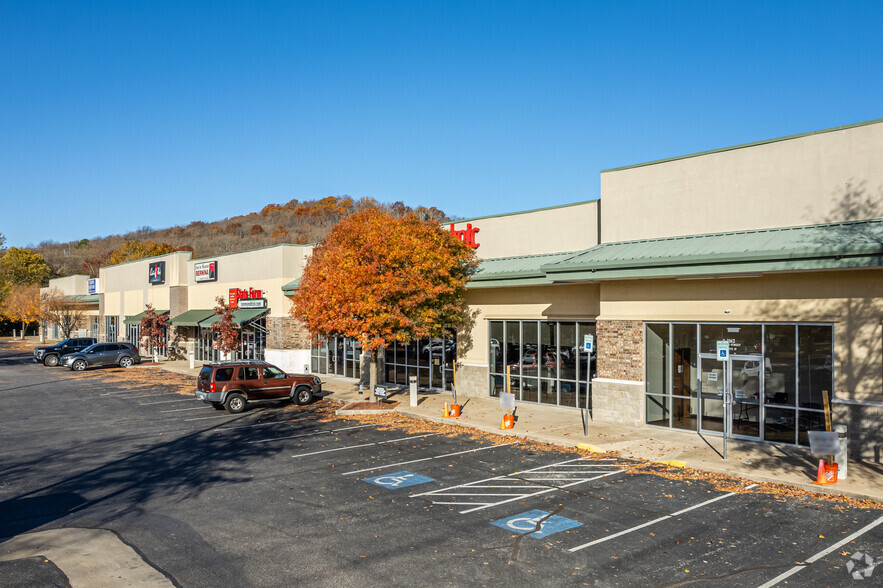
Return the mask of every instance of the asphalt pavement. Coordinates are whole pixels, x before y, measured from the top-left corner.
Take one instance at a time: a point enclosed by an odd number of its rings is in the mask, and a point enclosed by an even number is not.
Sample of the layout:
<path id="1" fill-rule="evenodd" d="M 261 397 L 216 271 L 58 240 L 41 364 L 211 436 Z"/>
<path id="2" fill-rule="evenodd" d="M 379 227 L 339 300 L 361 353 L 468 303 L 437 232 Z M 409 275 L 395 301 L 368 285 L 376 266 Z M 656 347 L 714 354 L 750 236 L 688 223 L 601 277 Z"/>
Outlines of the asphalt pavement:
<path id="1" fill-rule="evenodd" d="M 29 363 L 25 354 L 0 345 L 0 441 L 4 448 L 0 477 L 0 585 L 172 586 L 411 586 L 418 585 L 497 586 L 856 585 L 872 585 L 883 554 L 883 511 L 801 496 L 779 496 L 761 492 L 746 478 L 725 489 L 704 479 L 660 475 L 671 466 L 644 463 L 633 456 L 591 453 L 572 446 L 545 448 L 525 442 L 518 428 L 545 427 L 545 434 L 558 434 L 520 409 L 514 435 L 491 442 L 468 433 L 452 434 L 433 425 L 394 427 L 335 415 L 323 400 L 301 408 L 285 402 L 256 403 L 237 416 L 214 410 L 169 384 L 126 381 L 129 374 L 156 368 L 94 370 L 81 374 Z M 429 419 L 437 397 L 426 394 L 419 407 Z M 478 405 L 468 401 L 460 418 L 479 418 Z M 351 394 L 328 380 L 332 400 Z"/>

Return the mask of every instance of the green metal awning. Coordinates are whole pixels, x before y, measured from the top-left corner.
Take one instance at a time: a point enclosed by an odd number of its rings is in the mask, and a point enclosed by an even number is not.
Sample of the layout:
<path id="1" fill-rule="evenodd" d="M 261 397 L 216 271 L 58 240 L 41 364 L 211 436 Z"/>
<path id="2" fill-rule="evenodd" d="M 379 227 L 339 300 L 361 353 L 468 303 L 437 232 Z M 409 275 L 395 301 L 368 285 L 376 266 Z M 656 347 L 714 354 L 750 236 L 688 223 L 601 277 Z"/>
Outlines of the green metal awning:
<path id="1" fill-rule="evenodd" d="M 767 273 L 771 272 L 866 268 L 883 266 L 883 218 L 873 220 L 683 236 L 601 244 L 568 258 L 543 265 L 542 270 L 551 282 L 574 282 L 613 279 L 692 277 Z"/>
<path id="2" fill-rule="evenodd" d="M 268 312 L 268 309 L 264 308 L 262 309 L 238 309 L 233 312 L 233 322 L 239 326 L 248 321 L 258 317 Z M 221 315 L 213 315 L 199 322 L 199 327 L 208 328 L 213 324 L 221 320 Z"/>
<path id="3" fill-rule="evenodd" d="M 568 259 L 580 253 L 578 252 L 566 252 L 562 253 L 540 254 L 535 255 L 482 259 L 467 285 L 467 289 L 513 286 L 550 285 L 552 281 L 548 279 L 542 268 L 547 265 Z"/>
<path id="4" fill-rule="evenodd" d="M 170 324 L 174 326 L 187 326 L 192 327 L 199 326 L 200 322 L 214 315 L 214 310 L 208 309 L 193 309 L 176 316 L 171 319 Z"/>
<path id="5" fill-rule="evenodd" d="M 68 297 L 72 302 L 80 304 L 99 304 L 99 294 L 88 294 L 80 295 L 69 295 Z"/>
<path id="6" fill-rule="evenodd" d="M 145 311 L 133 316 L 127 317 L 124 319 L 123 323 L 127 325 L 140 324 L 141 320 L 147 313 Z M 169 314 L 169 310 L 155 310 L 156 315 L 165 315 Z"/>
<path id="7" fill-rule="evenodd" d="M 282 286 L 283 293 L 287 296 L 291 296 L 299 289 L 301 278 L 298 278 Z"/>

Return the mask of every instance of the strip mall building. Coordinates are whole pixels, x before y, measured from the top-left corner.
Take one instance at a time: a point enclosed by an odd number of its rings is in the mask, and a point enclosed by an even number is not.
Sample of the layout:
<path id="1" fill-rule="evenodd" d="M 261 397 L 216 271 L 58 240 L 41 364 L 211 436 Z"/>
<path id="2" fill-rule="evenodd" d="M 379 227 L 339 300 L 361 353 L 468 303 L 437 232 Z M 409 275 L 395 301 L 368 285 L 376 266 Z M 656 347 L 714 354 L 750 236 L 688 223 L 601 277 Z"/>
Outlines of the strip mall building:
<path id="1" fill-rule="evenodd" d="M 507 369 L 518 402 L 560 406 L 562 411 L 588 407 L 592 421 L 667 428 L 696 433 L 721 434 L 727 424 L 735 437 L 765 442 L 807 445 L 807 431 L 824 427 L 824 392 L 831 394 L 834 423 L 847 424 L 852 455 L 880 461 L 883 388 L 883 119 L 859 124 L 601 171 L 601 199 L 557 207 L 471 219 L 450 227 L 476 248 L 482 262 L 469 286 L 467 301 L 476 318 L 469 326 L 447 339 L 392 346 L 385 351 L 385 381 L 404 385 L 413 374 L 423 387 L 451 389 L 455 361 L 458 394 L 493 397 L 505 390 Z M 290 301 L 312 247 L 283 245 L 194 261 L 186 251 L 100 269 L 98 283 L 98 322 L 102 338 L 137 340 L 137 324 L 147 302 L 172 317 L 167 354 L 194 352 L 199 361 L 216 359 L 210 331 L 216 296 L 237 301 L 236 319 L 243 332 L 242 356 L 265 358 L 285 369 L 360 378 L 365 371 L 358 343 L 341 337 L 311 337 L 289 317 Z M 733 395 L 732 411 L 725 412 L 724 397 Z M 728 360 L 718 359 L 723 346 Z"/>

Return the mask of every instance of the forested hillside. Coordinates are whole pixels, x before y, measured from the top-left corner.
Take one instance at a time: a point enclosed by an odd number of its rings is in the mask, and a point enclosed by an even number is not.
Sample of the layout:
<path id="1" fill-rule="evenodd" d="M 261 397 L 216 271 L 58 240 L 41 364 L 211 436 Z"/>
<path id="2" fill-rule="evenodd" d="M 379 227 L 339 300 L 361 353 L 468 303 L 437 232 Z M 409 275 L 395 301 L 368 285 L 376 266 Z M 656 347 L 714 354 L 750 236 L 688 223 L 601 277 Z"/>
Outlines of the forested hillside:
<path id="1" fill-rule="evenodd" d="M 316 200 L 301 201 L 294 199 L 284 204 L 267 204 L 260 211 L 216 221 L 194 221 L 187 225 L 160 229 L 146 227 L 121 235 L 114 235 L 65 243 L 43 242 L 35 248 L 51 270 L 50 277 L 83 274 L 97 276 L 99 267 L 178 250 L 192 250 L 195 258 L 237 252 L 282 243 L 306 244 L 315 243 L 323 239 L 337 222 L 349 215 L 372 206 L 377 206 L 397 217 L 413 211 L 422 219 L 441 222 L 449 219 L 444 212 L 434 207 L 419 207 L 412 209 L 401 202 L 382 204 L 371 198 L 354 199 L 348 196 L 330 196 Z"/>

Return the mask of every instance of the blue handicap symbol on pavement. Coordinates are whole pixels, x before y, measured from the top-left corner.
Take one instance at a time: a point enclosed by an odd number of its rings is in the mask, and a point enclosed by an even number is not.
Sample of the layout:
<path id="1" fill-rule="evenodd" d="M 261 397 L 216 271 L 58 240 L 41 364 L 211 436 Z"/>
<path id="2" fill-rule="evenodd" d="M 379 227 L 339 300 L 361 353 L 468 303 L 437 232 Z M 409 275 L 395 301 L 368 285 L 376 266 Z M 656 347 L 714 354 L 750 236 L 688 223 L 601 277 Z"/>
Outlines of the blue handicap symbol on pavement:
<path id="1" fill-rule="evenodd" d="M 364 479 L 363 481 L 387 488 L 392 489 L 402 488 L 434 481 L 434 479 L 406 471 L 402 471 Z"/>
<path id="2" fill-rule="evenodd" d="M 491 524 L 513 532 L 522 534 L 530 533 L 530 537 L 540 539 L 552 534 L 580 526 L 584 524 L 558 515 L 549 516 L 550 513 L 538 509 L 534 509 L 520 514 L 490 522 Z M 539 522 L 541 528 L 534 532 Z"/>

